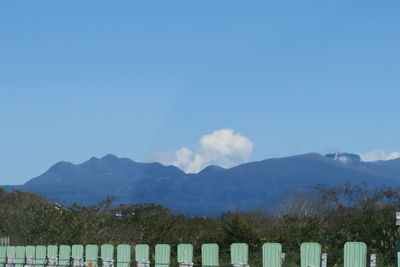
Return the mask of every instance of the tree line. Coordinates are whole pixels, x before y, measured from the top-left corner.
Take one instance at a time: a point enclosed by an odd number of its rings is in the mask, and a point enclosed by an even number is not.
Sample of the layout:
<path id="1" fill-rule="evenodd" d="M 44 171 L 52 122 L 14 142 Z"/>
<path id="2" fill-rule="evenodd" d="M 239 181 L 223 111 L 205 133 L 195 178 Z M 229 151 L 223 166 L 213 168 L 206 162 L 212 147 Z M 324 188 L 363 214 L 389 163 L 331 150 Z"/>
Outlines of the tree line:
<path id="1" fill-rule="evenodd" d="M 361 241 L 367 243 L 369 253 L 377 253 L 380 266 L 394 266 L 396 245 L 399 238 L 399 232 L 395 222 L 395 212 L 400 209 L 400 189 L 387 187 L 370 191 L 365 185 L 346 185 L 333 187 L 318 186 L 310 192 L 292 193 L 283 198 L 279 207 L 273 210 L 259 209 L 247 211 L 226 212 L 215 218 L 205 217 L 189 217 L 173 213 L 165 207 L 154 204 L 134 204 L 126 207 L 127 216 L 116 217 L 112 211 L 115 198 L 109 198 L 95 205 L 87 207 L 76 204 L 66 207 L 59 206 L 37 194 L 18 191 L 6 192 L 0 188 L 0 236 L 9 236 L 13 245 L 106 244 L 148 244 L 152 246 L 161 243 L 176 245 L 180 243 L 192 243 L 197 252 L 203 243 L 219 243 L 222 263 L 229 263 L 229 245 L 236 242 L 244 242 L 249 244 L 251 265 L 260 267 L 261 247 L 265 242 L 280 242 L 287 255 L 286 266 L 296 266 L 299 262 L 299 250 L 301 242 L 317 242 L 321 244 L 324 252 L 328 252 L 329 266 L 340 266 L 343 260 L 343 246 L 346 241 Z"/>

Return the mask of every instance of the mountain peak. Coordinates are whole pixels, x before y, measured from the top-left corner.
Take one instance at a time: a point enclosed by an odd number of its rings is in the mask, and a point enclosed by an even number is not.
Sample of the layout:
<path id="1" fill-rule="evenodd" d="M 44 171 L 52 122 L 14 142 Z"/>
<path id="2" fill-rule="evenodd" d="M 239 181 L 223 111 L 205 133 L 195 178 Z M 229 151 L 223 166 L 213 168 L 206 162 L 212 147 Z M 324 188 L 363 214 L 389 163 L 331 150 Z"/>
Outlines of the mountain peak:
<path id="1" fill-rule="evenodd" d="M 74 167 L 74 164 L 70 162 L 64 161 L 60 161 L 51 166 L 49 170 L 52 171 L 58 170 L 56 171 L 72 168 Z"/>
<path id="2" fill-rule="evenodd" d="M 107 161 L 116 160 L 120 159 L 120 158 L 113 154 L 110 153 L 106 155 L 101 158 L 102 161 Z"/>
<path id="3" fill-rule="evenodd" d="M 208 166 L 199 172 L 199 174 L 205 174 L 214 173 L 220 171 L 225 170 L 225 169 L 219 166 L 215 165 L 210 165 Z"/>

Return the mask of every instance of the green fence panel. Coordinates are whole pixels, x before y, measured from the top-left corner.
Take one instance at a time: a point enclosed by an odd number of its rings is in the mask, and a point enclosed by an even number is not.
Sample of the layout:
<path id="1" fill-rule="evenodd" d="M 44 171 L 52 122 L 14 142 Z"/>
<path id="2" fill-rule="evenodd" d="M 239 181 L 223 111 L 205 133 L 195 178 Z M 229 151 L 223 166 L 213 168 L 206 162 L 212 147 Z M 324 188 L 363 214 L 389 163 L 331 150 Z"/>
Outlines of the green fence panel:
<path id="1" fill-rule="evenodd" d="M 141 261 L 149 261 L 149 245 L 145 244 L 139 244 L 135 246 L 135 260 L 136 262 Z"/>
<path id="2" fill-rule="evenodd" d="M 26 246 L 25 249 L 26 264 L 28 265 L 35 264 L 35 256 L 36 258 L 35 251 L 35 246 Z"/>
<path id="3" fill-rule="evenodd" d="M 48 266 L 54 267 L 58 265 L 58 257 L 57 259 L 58 253 L 58 247 L 54 245 L 50 245 L 48 246 L 47 247 L 47 252 Z"/>
<path id="4" fill-rule="evenodd" d="M 9 246 L 7 247 L 6 248 L 7 260 L 7 264 L 12 264 L 10 263 L 14 264 L 15 263 L 16 251 L 16 247 L 14 246 Z"/>
<path id="5" fill-rule="evenodd" d="M 179 264 L 184 262 L 191 263 L 193 262 L 193 248 L 192 244 L 178 244 L 177 250 L 178 254 L 177 260 Z"/>
<path id="6" fill-rule="evenodd" d="M 282 245 L 278 243 L 265 243 L 262 248 L 262 255 L 263 267 L 281 267 L 282 265 Z"/>
<path id="7" fill-rule="evenodd" d="M 361 242 L 347 242 L 344 247 L 344 267 L 366 267 L 367 263 L 367 247 L 365 243 Z"/>
<path id="8" fill-rule="evenodd" d="M 25 246 L 18 246 L 16 247 L 15 258 L 15 267 L 23 267 L 23 266 L 25 262 Z"/>
<path id="9" fill-rule="evenodd" d="M 314 266 L 319 267 L 321 264 L 321 245 L 318 243 L 310 242 L 306 242 L 301 244 L 300 250 L 301 258 L 301 267 L 305 267 Z"/>
<path id="10" fill-rule="evenodd" d="M 71 256 L 72 260 L 71 264 L 74 266 L 83 266 L 84 264 L 84 246 L 82 245 L 73 245 L 71 249 Z"/>
<path id="11" fill-rule="evenodd" d="M 57 258 L 58 254 L 58 246 L 54 245 L 48 245 L 47 248 L 47 258 L 51 259 L 52 258 Z"/>
<path id="12" fill-rule="evenodd" d="M 204 266 L 219 266 L 219 248 L 217 244 L 204 244 L 201 246 L 202 264 Z"/>
<path id="13" fill-rule="evenodd" d="M 5 246 L 0 246 L 0 267 L 4 267 L 7 261 L 7 247 Z"/>
<path id="14" fill-rule="evenodd" d="M 170 254 L 171 252 L 170 245 L 166 244 L 157 244 L 155 247 L 155 267 L 168 267 L 170 263 Z"/>
<path id="15" fill-rule="evenodd" d="M 70 265 L 71 251 L 71 247 L 68 245 L 61 245 L 59 248 L 59 255 L 58 264 L 61 266 L 68 266 Z"/>
<path id="16" fill-rule="evenodd" d="M 231 246 L 231 264 L 248 264 L 248 245 L 245 243 L 233 243 Z"/>
<path id="17" fill-rule="evenodd" d="M 98 265 L 98 254 L 99 250 L 97 245 L 90 244 L 85 246 L 85 265 L 89 267 L 94 267 Z"/>
<path id="18" fill-rule="evenodd" d="M 102 245 L 101 246 L 101 255 L 102 267 L 109 267 L 113 266 L 114 260 L 114 246 L 110 244 L 104 244 Z"/>
<path id="19" fill-rule="evenodd" d="M 71 257 L 74 259 L 83 259 L 83 255 L 84 249 L 83 245 L 73 245 L 71 251 Z"/>
<path id="20" fill-rule="evenodd" d="M 101 259 L 103 260 L 114 259 L 114 246 L 110 244 L 104 244 L 102 245 L 101 246 Z"/>
<path id="21" fill-rule="evenodd" d="M 117 246 L 117 267 L 128 267 L 130 266 L 131 258 L 131 246 L 129 245 L 121 244 Z"/>
<path id="22" fill-rule="evenodd" d="M 47 247 L 45 246 L 36 246 L 35 251 L 35 260 L 36 266 L 34 267 L 38 267 L 46 265 L 46 261 Z"/>
<path id="23" fill-rule="evenodd" d="M 6 246 L 7 262 L 7 263 L 14 262 L 15 262 L 16 252 L 16 247 L 14 246 L 8 246 L 7 248 Z"/>

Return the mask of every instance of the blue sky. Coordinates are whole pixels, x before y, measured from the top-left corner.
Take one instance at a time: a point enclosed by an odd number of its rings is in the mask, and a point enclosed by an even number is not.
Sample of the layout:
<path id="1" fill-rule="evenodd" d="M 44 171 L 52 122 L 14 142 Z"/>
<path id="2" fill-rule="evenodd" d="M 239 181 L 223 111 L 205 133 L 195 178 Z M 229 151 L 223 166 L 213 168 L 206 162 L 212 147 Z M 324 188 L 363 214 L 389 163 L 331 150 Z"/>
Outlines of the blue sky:
<path id="1" fill-rule="evenodd" d="M 18 184 L 40 174 L 57 161 L 63 160 L 79 163 L 93 156 L 101 157 L 110 153 L 140 161 L 160 160 L 166 163 L 176 162 L 178 151 L 189 152 L 192 162 L 197 155 L 208 158 L 203 164 L 241 162 L 311 152 L 347 151 L 387 157 L 400 150 L 399 135 L 400 34 L 399 1 L 358 1 L 170 1 L 0 1 L 0 184 Z M 209 147 L 202 141 L 213 139 Z M 225 141 L 229 149 L 219 146 Z"/>

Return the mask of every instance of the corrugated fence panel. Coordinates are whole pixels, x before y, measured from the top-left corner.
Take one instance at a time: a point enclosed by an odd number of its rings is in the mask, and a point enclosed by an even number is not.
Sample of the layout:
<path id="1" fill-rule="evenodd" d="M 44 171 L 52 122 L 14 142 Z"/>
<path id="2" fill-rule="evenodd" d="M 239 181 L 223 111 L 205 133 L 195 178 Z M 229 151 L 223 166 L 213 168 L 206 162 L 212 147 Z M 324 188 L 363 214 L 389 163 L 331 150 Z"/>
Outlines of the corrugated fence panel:
<path id="1" fill-rule="evenodd" d="M 47 248 L 46 246 L 36 246 L 35 251 L 35 259 L 36 267 L 44 266 L 46 264 L 46 260 Z"/>
<path id="2" fill-rule="evenodd" d="M 14 258 L 15 260 L 16 254 L 16 247 L 14 246 L 9 246 L 6 248 L 7 258 L 7 262 L 11 261 L 10 260 L 10 258 Z"/>
<path id="3" fill-rule="evenodd" d="M 178 255 L 177 260 L 179 263 L 188 262 L 193 262 L 193 248 L 192 244 L 178 244 L 178 249 L 177 247 Z"/>
<path id="4" fill-rule="evenodd" d="M 155 247 L 155 267 L 168 267 L 170 263 L 170 254 L 171 252 L 170 245 L 166 244 L 157 244 Z"/>
<path id="5" fill-rule="evenodd" d="M 25 248 L 26 260 L 27 262 L 31 260 L 33 260 L 34 261 L 36 256 L 35 253 L 35 246 L 26 246 Z M 28 262 L 31 263 L 36 263 L 34 262 Z"/>
<path id="6" fill-rule="evenodd" d="M 70 264 L 71 252 L 71 247 L 68 245 L 61 245 L 59 248 L 59 255 L 58 264 L 61 266 L 66 266 Z"/>
<path id="7" fill-rule="evenodd" d="M 137 262 L 140 261 L 149 261 L 149 245 L 145 244 L 139 244 L 135 246 L 135 259 Z"/>
<path id="8" fill-rule="evenodd" d="M 131 245 L 121 244 L 117 246 L 117 267 L 128 267 L 130 266 L 131 258 Z"/>
<path id="9" fill-rule="evenodd" d="M 85 256 L 86 256 L 85 260 L 86 266 L 92 267 L 93 266 L 97 266 L 98 264 L 98 246 L 96 245 L 90 244 L 85 246 Z"/>
<path id="10" fill-rule="evenodd" d="M 101 257 L 102 261 L 107 260 L 114 259 L 114 246 L 110 244 L 105 244 L 101 245 Z"/>
<path id="11" fill-rule="evenodd" d="M 282 265 L 282 245 L 278 243 L 265 243 L 262 248 L 263 267 L 281 267 Z"/>
<path id="12" fill-rule="evenodd" d="M 83 253 L 84 249 L 83 245 L 73 245 L 71 251 L 71 255 L 72 259 L 83 259 Z"/>
<path id="13" fill-rule="evenodd" d="M 14 246 L 8 246 L 7 245 L 6 250 L 7 257 L 11 257 L 15 258 L 16 254 L 16 247 Z"/>
<path id="14" fill-rule="evenodd" d="M 301 267 L 317 266 L 319 267 L 321 264 L 321 245 L 318 243 L 310 242 L 306 242 L 301 244 L 300 250 L 301 258 Z"/>
<path id="15" fill-rule="evenodd" d="M 248 245 L 245 243 L 235 243 L 231 245 L 231 264 L 248 264 Z"/>
<path id="16" fill-rule="evenodd" d="M 48 245 L 47 248 L 47 256 L 48 260 L 47 265 L 49 267 L 54 267 L 58 266 L 58 247 L 54 245 Z"/>
<path id="17" fill-rule="evenodd" d="M 347 242 L 344 247 L 344 267 L 366 267 L 367 261 L 367 247 L 365 243 L 361 242 Z"/>
<path id="18" fill-rule="evenodd" d="M 201 248 L 202 260 L 202 265 L 205 266 L 219 266 L 219 248 L 217 244 L 203 244 Z"/>
<path id="19" fill-rule="evenodd" d="M 47 256 L 49 259 L 53 259 L 57 258 L 58 254 L 58 246 L 52 245 L 48 245 L 47 248 Z"/>
<path id="20" fill-rule="evenodd" d="M 3 246 L 0 246 L 0 267 L 4 267 L 6 263 L 7 259 L 7 247 Z"/>
<path id="21" fill-rule="evenodd" d="M 23 246 L 18 246 L 16 247 L 15 258 L 15 267 L 23 267 L 23 266 L 25 262 L 25 247 Z"/>

